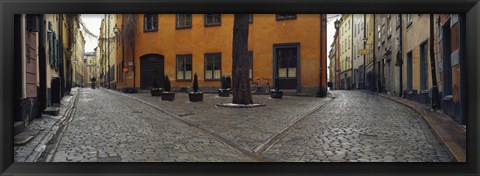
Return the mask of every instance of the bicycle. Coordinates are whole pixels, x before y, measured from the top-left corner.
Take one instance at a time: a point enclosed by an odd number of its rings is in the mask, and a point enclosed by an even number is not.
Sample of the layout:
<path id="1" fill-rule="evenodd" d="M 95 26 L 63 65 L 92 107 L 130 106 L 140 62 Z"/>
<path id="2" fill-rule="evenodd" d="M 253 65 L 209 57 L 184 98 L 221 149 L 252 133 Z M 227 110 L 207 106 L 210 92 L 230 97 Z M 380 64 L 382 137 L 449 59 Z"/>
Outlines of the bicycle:
<path id="1" fill-rule="evenodd" d="M 263 78 L 261 79 L 265 80 L 265 84 L 260 84 L 260 79 L 256 79 L 258 80 L 256 82 L 252 82 L 250 86 L 251 89 L 251 93 L 254 93 L 262 89 L 265 89 L 265 93 L 270 93 L 270 91 L 269 78 Z"/>

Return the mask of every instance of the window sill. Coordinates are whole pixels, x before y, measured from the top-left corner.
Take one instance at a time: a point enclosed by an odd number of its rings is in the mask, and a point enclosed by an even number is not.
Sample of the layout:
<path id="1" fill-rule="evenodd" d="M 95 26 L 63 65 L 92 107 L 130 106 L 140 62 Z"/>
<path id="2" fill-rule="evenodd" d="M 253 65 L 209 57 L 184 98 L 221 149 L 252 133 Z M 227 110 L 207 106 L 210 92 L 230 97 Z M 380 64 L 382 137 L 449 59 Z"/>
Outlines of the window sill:
<path id="1" fill-rule="evenodd" d="M 205 82 L 211 82 L 216 81 L 220 81 L 220 79 L 204 79 Z"/>
<path id="2" fill-rule="evenodd" d="M 191 29 L 192 27 L 193 26 L 179 27 L 177 25 L 176 29 L 178 30 L 187 29 Z"/>
<path id="3" fill-rule="evenodd" d="M 177 78 L 176 82 L 190 82 L 193 80 L 191 79 L 187 79 L 189 80 L 185 79 L 179 80 Z"/>
<path id="4" fill-rule="evenodd" d="M 208 27 L 221 26 L 221 23 L 217 24 L 204 24 L 204 27 Z"/>
<path id="5" fill-rule="evenodd" d="M 158 29 L 146 30 L 144 28 L 144 32 L 154 32 L 158 31 Z"/>
<path id="6" fill-rule="evenodd" d="M 294 20 L 298 17 L 294 16 L 296 17 L 288 17 L 280 18 L 276 18 L 276 21 L 289 20 Z"/>

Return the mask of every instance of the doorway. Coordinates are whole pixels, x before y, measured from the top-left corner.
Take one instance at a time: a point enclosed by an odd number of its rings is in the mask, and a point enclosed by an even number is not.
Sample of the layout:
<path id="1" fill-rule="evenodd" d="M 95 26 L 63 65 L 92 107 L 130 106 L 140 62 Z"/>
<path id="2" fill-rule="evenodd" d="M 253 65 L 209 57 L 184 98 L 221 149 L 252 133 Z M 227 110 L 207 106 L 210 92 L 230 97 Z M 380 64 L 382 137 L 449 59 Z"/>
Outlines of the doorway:
<path id="1" fill-rule="evenodd" d="M 164 57 L 163 55 L 153 54 L 146 54 L 148 55 L 141 56 L 140 59 L 140 89 L 144 90 L 148 90 L 152 88 L 153 87 L 154 79 L 158 81 L 160 87 L 164 88 Z"/>
<path id="2" fill-rule="evenodd" d="M 299 50 L 299 44 L 282 44 L 280 45 L 274 45 L 274 81 L 278 81 L 280 89 L 296 89 L 298 93 L 300 90 L 300 81 L 299 77 L 300 71 L 299 65 L 300 60 L 299 55 L 300 57 Z"/>

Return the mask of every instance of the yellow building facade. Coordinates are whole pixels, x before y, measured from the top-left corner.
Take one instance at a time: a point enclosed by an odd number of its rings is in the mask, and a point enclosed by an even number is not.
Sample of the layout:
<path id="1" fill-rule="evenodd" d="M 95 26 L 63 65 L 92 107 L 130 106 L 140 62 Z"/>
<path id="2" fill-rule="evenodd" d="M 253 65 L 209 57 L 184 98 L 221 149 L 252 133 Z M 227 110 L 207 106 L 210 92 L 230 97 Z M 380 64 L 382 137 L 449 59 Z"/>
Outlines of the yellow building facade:
<path id="1" fill-rule="evenodd" d="M 432 80 L 430 58 L 430 18 L 429 14 L 407 14 L 403 16 L 402 23 L 404 35 L 403 36 L 403 70 L 404 68 L 403 77 L 404 75 L 403 84 L 403 90 L 410 91 L 415 90 L 419 94 L 423 91 L 427 91 L 431 89 L 432 85 Z M 434 28 L 434 33 L 436 33 L 438 29 Z M 433 45 L 436 45 L 436 40 Z"/>
<path id="2" fill-rule="evenodd" d="M 141 89 L 149 89 L 151 79 L 162 79 L 163 75 L 168 75 L 173 88 L 191 87 L 193 74 L 197 73 L 199 84 L 203 91 L 215 91 L 220 85 L 220 75 L 231 75 L 232 66 L 233 14 L 156 14 L 152 15 L 142 14 L 136 16 L 135 41 L 134 49 L 126 46 L 127 41 L 117 43 L 117 62 L 128 68 L 128 72 L 119 73 L 122 77 L 118 84 L 120 90 L 121 86 L 132 87 L 133 79 L 135 80 L 135 87 Z M 267 80 L 272 86 L 274 78 L 278 78 L 281 89 L 292 89 L 298 92 L 313 93 L 317 91 L 320 82 L 320 59 L 323 63 L 322 84 L 326 85 L 326 50 L 327 46 L 319 47 L 326 44 L 326 27 L 321 31 L 321 14 L 255 14 L 250 17 L 248 50 L 251 54 L 251 80 L 255 82 L 258 78 L 262 84 Z M 117 27 L 124 28 L 121 20 L 126 20 L 125 15 L 117 15 Z M 154 64 L 158 64 L 157 72 L 150 74 L 144 71 L 151 69 Z M 130 63 L 133 53 L 134 63 Z M 122 54 L 122 45 L 125 50 Z"/>
<path id="3" fill-rule="evenodd" d="M 339 34 L 339 42 L 340 46 L 339 47 L 340 51 L 338 52 L 340 55 L 340 83 L 341 89 L 350 89 L 352 85 L 351 71 L 352 67 L 352 44 L 353 40 L 352 35 L 352 14 L 342 14 L 342 17 L 340 21 Z"/>

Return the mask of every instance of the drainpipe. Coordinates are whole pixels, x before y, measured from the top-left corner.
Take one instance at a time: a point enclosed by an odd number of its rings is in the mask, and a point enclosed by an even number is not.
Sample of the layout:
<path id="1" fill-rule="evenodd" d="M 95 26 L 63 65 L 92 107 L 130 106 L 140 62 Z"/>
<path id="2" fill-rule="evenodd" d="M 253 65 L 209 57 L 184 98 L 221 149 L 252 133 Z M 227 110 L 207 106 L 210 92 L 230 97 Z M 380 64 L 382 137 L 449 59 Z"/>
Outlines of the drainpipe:
<path id="1" fill-rule="evenodd" d="M 354 89 L 355 83 L 355 76 L 353 68 L 353 62 L 354 56 L 353 58 L 354 54 L 353 56 L 354 50 L 353 45 L 354 41 L 353 38 L 354 32 L 353 27 L 354 29 L 354 14 L 351 14 L 352 21 L 351 26 L 351 33 L 352 31 L 351 40 L 352 38 L 351 43 L 351 52 L 352 52 L 350 60 L 351 60 L 351 87 L 352 85 L 351 89 Z"/>
<path id="2" fill-rule="evenodd" d="M 373 31 L 374 29 L 373 38 L 373 44 L 372 48 L 373 54 L 373 63 L 372 61 L 373 67 L 373 82 L 372 86 L 376 89 L 377 85 L 377 81 L 376 68 L 376 56 L 375 52 L 376 46 L 376 31 L 377 33 L 376 24 L 376 18 L 374 13 L 373 15 Z"/>
<path id="3" fill-rule="evenodd" d="M 433 109 L 437 109 L 439 108 L 439 104 L 438 100 L 439 94 L 437 86 L 436 72 L 434 52 L 434 18 L 433 14 L 430 14 L 430 60 L 432 79 L 432 107 Z"/>
<path id="4" fill-rule="evenodd" d="M 364 89 L 366 88 L 365 84 L 366 86 L 366 54 L 364 54 L 363 57 L 363 84 L 362 88 Z M 365 38 L 364 45 L 364 49 L 366 49 L 366 41 L 367 43 L 366 36 L 366 14 L 364 14 L 364 22 L 363 20 L 364 26 L 364 40 Z"/>
<path id="5" fill-rule="evenodd" d="M 399 16 L 400 27 L 399 38 L 399 56 L 396 57 L 400 57 L 399 63 L 400 75 L 399 73 L 400 86 L 399 93 L 399 97 L 402 97 L 403 95 L 403 35 L 402 14 L 398 14 Z"/>
<path id="6" fill-rule="evenodd" d="M 467 113 L 466 106 L 467 108 L 466 95 L 467 91 L 466 89 L 468 85 L 467 84 L 465 76 L 466 70 L 465 63 L 466 55 L 465 51 L 466 47 L 466 15 L 464 14 L 457 14 L 459 15 L 460 35 L 460 48 L 459 52 L 460 56 L 459 62 L 460 66 L 460 90 L 461 88 L 460 95 L 460 114 L 461 122 L 462 124 L 466 124 Z"/>
<path id="7" fill-rule="evenodd" d="M 21 52 L 22 54 L 21 59 L 21 63 L 22 69 L 21 67 L 22 74 L 21 72 L 22 78 L 22 95 L 21 99 L 26 98 L 26 48 L 25 33 L 26 25 L 25 27 L 26 21 L 26 16 L 25 14 L 21 14 L 21 23 L 20 27 L 21 41 Z"/>
<path id="8" fill-rule="evenodd" d="M 323 39 L 324 41 L 324 37 L 323 33 L 325 32 L 323 28 L 326 26 L 324 26 L 325 18 L 325 14 L 320 14 L 320 70 L 319 85 L 319 89 L 316 95 L 316 97 L 324 97 L 326 96 L 326 92 L 323 87 L 322 83 L 323 79 L 323 58 L 324 52 L 323 48 L 324 44 Z"/>

